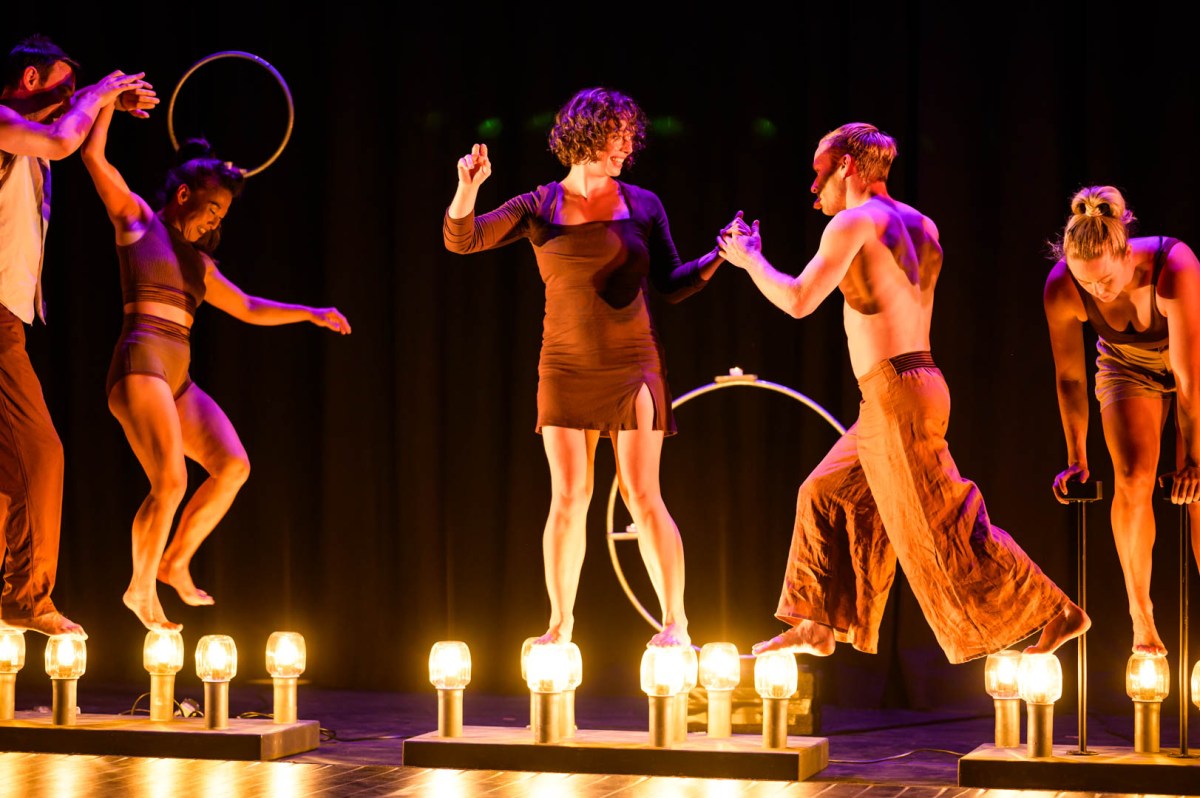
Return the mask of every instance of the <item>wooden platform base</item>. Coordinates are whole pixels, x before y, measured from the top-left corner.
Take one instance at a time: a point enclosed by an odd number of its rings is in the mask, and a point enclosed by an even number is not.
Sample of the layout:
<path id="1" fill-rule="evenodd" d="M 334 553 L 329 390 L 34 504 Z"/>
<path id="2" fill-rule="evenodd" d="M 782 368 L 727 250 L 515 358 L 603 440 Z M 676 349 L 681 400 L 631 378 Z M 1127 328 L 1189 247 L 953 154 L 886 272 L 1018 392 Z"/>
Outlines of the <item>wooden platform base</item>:
<path id="1" fill-rule="evenodd" d="M 0 722 L 0 750 L 24 752 L 238 760 L 272 760 L 315 749 L 319 746 L 319 723 L 314 720 L 301 720 L 288 724 L 276 724 L 270 720 L 230 718 L 228 729 L 206 730 L 202 718 L 178 718 L 166 723 L 122 715 L 79 714 L 74 726 L 55 726 L 45 713 L 17 712 L 13 721 Z"/>
<path id="2" fill-rule="evenodd" d="M 579 730 L 574 738 L 551 744 L 536 744 L 528 728 L 464 726 L 463 737 L 447 738 L 431 733 L 410 738 L 403 742 L 403 764 L 438 768 L 617 774 L 656 776 L 794 781 L 806 779 L 828 766 L 828 742 L 826 738 L 789 737 L 787 749 L 764 749 L 761 735 L 734 735 L 729 738 L 708 740 L 704 734 L 688 734 L 686 742 L 667 748 L 651 747 L 647 732 Z"/>
<path id="3" fill-rule="evenodd" d="M 1029 758 L 1026 748 L 997 748 L 991 744 L 981 746 L 960 759 L 958 766 L 958 784 L 964 787 L 1002 789 L 1021 789 L 1117 793 L 1200 795 L 1200 756 L 1181 757 L 1167 749 L 1157 754 L 1137 754 L 1131 748 L 1089 747 L 1090 755 L 1080 755 L 1075 747 L 1053 746 L 1053 757 Z"/>

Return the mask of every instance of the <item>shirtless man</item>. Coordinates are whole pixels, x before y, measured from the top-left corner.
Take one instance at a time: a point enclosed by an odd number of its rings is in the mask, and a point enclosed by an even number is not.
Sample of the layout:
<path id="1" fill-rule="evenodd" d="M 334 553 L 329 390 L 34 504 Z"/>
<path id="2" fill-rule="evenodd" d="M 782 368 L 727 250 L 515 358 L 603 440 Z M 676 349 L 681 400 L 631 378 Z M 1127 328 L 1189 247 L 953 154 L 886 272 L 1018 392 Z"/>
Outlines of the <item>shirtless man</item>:
<path id="1" fill-rule="evenodd" d="M 849 356 L 863 396 L 859 418 L 801 485 L 788 565 L 776 616 L 792 628 L 753 647 L 755 655 L 775 649 L 827 656 L 840 641 L 866 653 L 876 653 L 879 627 L 898 560 L 929 623 L 951 664 L 997 652 L 1041 630 L 1038 641 L 1025 651 L 1046 654 L 1087 630 L 1091 620 L 1041 571 L 1006 532 L 990 523 L 978 486 L 958 474 L 945 439 L 950 403 L 946 385 L 931 356 L 929 335 L 935 285 L 944 259 L 934 221 L 888 195 L 886 179 L 896 152 L 895 140 L 872 125 L 852 122 L 825 135 L 813 156 L 815 207 L 830 217 L 817 253 L 797 278 L 775 270 L 762 254 L 758 220 L 742 235 L 736 230 L 719 241 L 722 256 L 747 272 L 769 301 L 798 319 L 811 313 L 837 288 L 842 292 Z"/>

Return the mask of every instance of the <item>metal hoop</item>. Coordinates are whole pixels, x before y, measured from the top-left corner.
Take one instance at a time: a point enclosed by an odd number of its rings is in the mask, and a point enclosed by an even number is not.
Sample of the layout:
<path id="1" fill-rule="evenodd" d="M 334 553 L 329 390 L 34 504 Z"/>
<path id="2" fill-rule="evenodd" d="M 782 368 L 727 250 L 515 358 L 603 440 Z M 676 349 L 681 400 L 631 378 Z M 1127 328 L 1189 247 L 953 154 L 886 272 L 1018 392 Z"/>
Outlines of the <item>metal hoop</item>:
<path id="1" fill-rule="evenodd" d="M 846 428 L 824 408 L 807 396 L 786 386 L 760 379 L 754 374 L 743 374 L 739 368 L 732 368 L 728 375 L 720 375 L 714 378 L 714 382 L 699 387 L 676 398 L 671 405 L 673 409 L 698 396 L 718 390 L 741 386 L 765 389 L 784 394 L 802 403 L 814 411 L 841 435 L 846 433 Z M 619 481 L 614 477 L 610 491 L 607 509 L 607 539 L 610 556 L 616 575 L 625 593 L 637 611 L 652 627 L 661 632 L 663 628 L 661 622 L 655 619 L 638 600 L 628 583 L 620 564 L 615 544 L 618 540 L 636 540 L 639 534 L 636 530 L 619 532 L 614 530 L 614 511 L 619 489 Z"/>
<path id="2" fill-rule="evenodd" d="M 230 57 L 252 61 L 270 72 L 283 90 L 288 106 L 288 118 L 286 130 L 282 141 L 274 153 L 261 165 L 252 169 L 239 168 L 244 177 L 252 176 L 262 171 L 274 162 L 286 147 L 292 132 L 294 121 L 294 104 L 290 89 L 280 73 L 268 62 L 256 55 L 241 51 L 220 51 L 212 54 L 198 61 L 189 68 L 180 79 L 173 92 L 168 106 L 167 117 L 168 132 L 172 145 L 177 152 L 180 147 L 174 130 L 173 115 L 176 99 L 183 84 L 199 67 L 218 59 Z"/>

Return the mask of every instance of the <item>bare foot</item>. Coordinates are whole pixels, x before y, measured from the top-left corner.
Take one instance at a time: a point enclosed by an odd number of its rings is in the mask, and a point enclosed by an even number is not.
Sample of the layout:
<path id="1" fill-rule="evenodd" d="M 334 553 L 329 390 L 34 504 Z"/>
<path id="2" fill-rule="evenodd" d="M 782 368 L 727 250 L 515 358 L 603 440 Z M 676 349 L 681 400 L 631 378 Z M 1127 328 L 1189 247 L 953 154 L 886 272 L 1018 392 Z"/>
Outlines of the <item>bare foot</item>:
<path id="1" fill-rule="evenodd" d="M 646 646 L 650 647 L 690 646 L 691 642 L 685 625 L 674 623 L 664 626 L 661 632 L 654 635 Z"/>
<path id="2" fill-rule="evenodd" d="M 1025 653 L 1051 653 L 1065 643 L 1085 633 L 1090 628 L 1091 620 L 1083 610 L 1072 602 L 1068 602 L 1061 612 L 1054 616 L 1043 629 L 1037 643 L 1024 649 Z"/>
<path id="3" fill-rule="evenodd" d="M 534 645 L 555 644 L 563 644 L 571 642 L 572 625 L 569 621 L 557 624 L 551 624 L 545 633 L 534 640 Z"/>
<path id="4" fill-rule="evenodd" d="M 1163 656 L 1167 655 L 1167 650 L 1156 629 L 1152 615 L 1139 616 L 1133 615 L 1133 643 L 1132 652 L 1156 656 Z"/>
<path id="5" fill-rule="evenodd" d="M 174 588 L 183 602 L 191 606 L 206 606 L 214 604 L 213 597 L 195 586 L 192 580 L 186 563 L 180 563 L 176 565 L 168 565 L 164 560 L 160 565 L 157 575 L 158 580 Z"/>
<path id="6" fill-rule="evenodd" d="M 82 626 L 72 621 L 57 611 L 53 611 L 26 618 L 17 618 L 6 616 L 0 623 L 0 628 L 8 627 L 26 630 L 31 630 L 49 636 L 67 634 L 72 634 L 87 639 L 87 635 Z"/>
<path id="7" fill-rule="evenodd" d="M 809 620 L 803 620 L 790 629 L 768 640 L 755 644 L 752 648 L 752 652 L 755 656 L 771 651 L 791 651 L 795 653 L 819 656 L 829 656 L 834 650 L 836 641 L 831 627 Z"/>
<path id="8" fill-rule="evenodd" d="M 182 629 L 181 624 L 171 622 L 166 618 L 155 593 L 148 597 L 141 597 L 128 589 L 123 596 L 123 602 L 138 618 L 149 631 L 174 631 Z"/>

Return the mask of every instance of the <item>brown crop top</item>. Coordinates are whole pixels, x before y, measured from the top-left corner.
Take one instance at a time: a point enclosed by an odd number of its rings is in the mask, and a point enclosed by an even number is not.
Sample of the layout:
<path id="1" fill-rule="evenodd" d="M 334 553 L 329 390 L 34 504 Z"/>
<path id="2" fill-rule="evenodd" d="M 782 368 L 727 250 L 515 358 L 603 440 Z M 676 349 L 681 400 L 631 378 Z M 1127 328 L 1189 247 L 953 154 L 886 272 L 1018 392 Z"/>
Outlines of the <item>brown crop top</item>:
<path id="1" fill-rule="evenodd" d="M 126 303 L 141 301 L 154 301 L 176 306 L 194 315 L 204 297 L 206 268 L 202 254 L 173 227 L 164 223 L 156 213 L 145 234 L 132 245 L 117 247 L 123 300 Z"/>
<path id="2" fill-rule="evenodd" d="M 1100 338 L 1111 343 L 1132 345 L 1137 348 L 1156 349 L 1166 345 L 1168 341 L 1168 322 L 1157 306 L 1156 296 L 1157 283 L 1170 251 L 1179 240 L 1174 238 L 1160 237 L 1159 247 L 1156 253 L 1151 280 L 1150 305 L 1150 322 L 1145 330 L 1136 330 L 1131 321 L 1123 331 L 1112 328 L 1103 317 L 1093 298 L 1067 270 L 1077 289 L 1092 327 Z"/>

